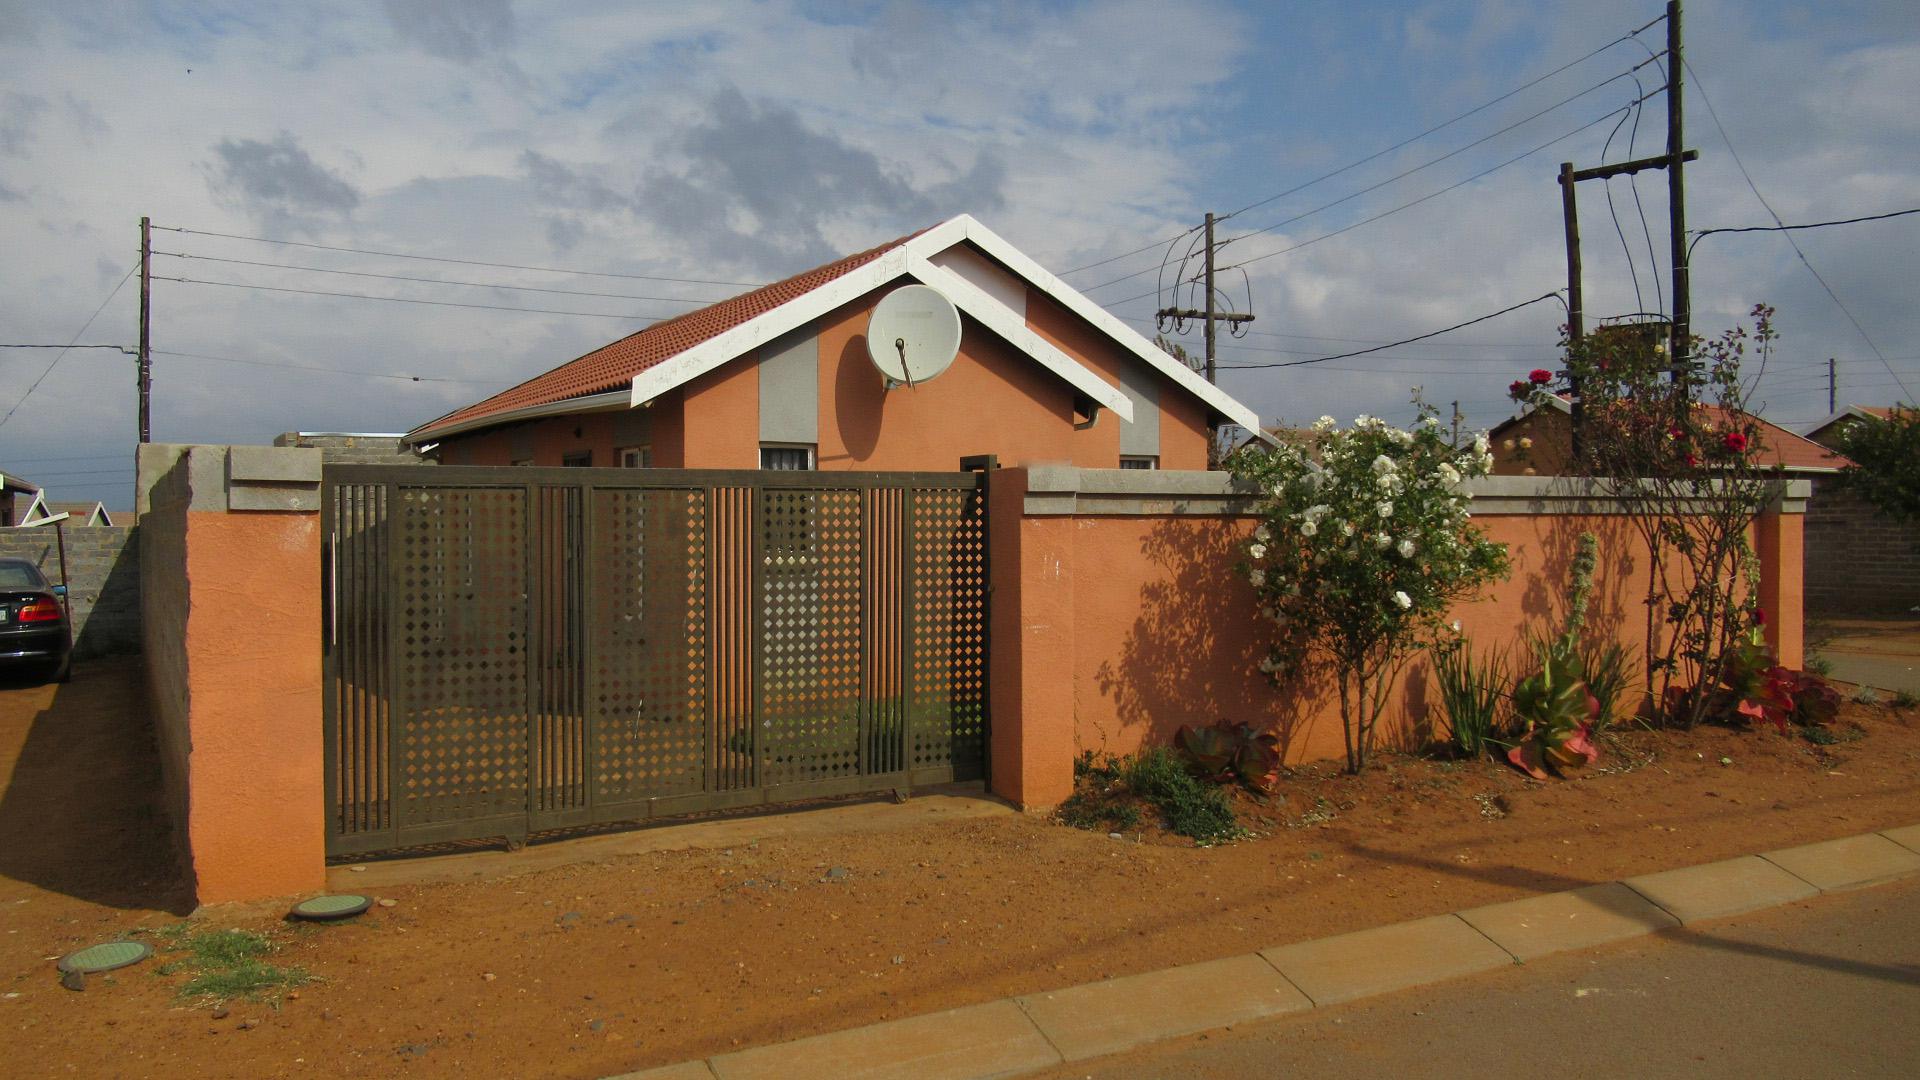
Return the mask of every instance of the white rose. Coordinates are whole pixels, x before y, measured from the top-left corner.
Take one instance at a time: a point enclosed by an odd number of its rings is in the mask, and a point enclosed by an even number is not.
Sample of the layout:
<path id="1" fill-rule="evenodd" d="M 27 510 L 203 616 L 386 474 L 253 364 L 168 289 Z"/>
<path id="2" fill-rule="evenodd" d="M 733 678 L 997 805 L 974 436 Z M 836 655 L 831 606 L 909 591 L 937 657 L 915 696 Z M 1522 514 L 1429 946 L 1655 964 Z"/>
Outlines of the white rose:
<path id="1" fill-rule="evenodd" d="M 1444 484 L 1450 486 L 1458 484 L 1461 478 L 1460 472 L 1450 464 L 1442 462 L 1438 468 L 1438 473 Z"/>
<path id="2" fill-rule="evenodd" d="M 1379 517 L 1383 519 L 1390 518 L 1394 511 L 1394 506 L 1392 502 L 1388 501 L 1382 501 L 1376 504 L 1375 509 Z"/>
<path id="3" fill-rule="evenodd" d="M 1301 523 L 1300 527 L 1300 531 L 1303 536 L 1310 537 L 1317 535 L 1318 528 L 1316 522 L 1310 518 Z"/>
<path id="4" fill-rule="evenodd" d="M 1262 559 L 1266 556 L 1267 550 L 1266 546 L 1262 544 L 1256 543 L 1250 546 L 1248 550 L 1249 556 L 1256 560 Z"/>
<path id="5" fill-rule="evenodd" d="M 1339 529 L 1343 537 L 1352 537 L 1355 533 L 1355 528 L 1353 524 L 1344 520 L 1338 522 Z"/>
<path id="6" fill-rule="evenodd" d="M 1265 585 L 1265 572 L 1261 569 L 1256 567 L 1249 571 L 1248 578 L 1251 585 L 1257 589 Z"/>
<path id="7" fill-rule="evenodd" d="M 1489 452 L 1490 446 L 1487 436 L 1483 433 L 1475 436 L 1473 443 L 1473 450 L 1476 455 L 1485 455 Z"/>
<path id="8" fill-rule="evenodd" d="M 1270 531 L 1266 525 L 1263 524 L 1256 527 L 1253 531 L 1253 536 L 1256 541 L 1263 543 L 1267 542 L 1271 537 Z"/>
<path id="9" fill-rule="evenodd" d="M 1402 539 L 1398 544 L 1396 549 L 1402 558 L 1411 558 L 1414 554 L 1416 550 L 1416 544 L 1410 539 Z"/>
<path id="10" fill-rule="evenodd" d="M 1323 415 L 1312 424 L 1312 430 L 1318 432 L 1324 432 L 1334 428 L 1336 421 L 1329 415 Z"/>
<path id="11" fill-rule="evenodd" d="M 1403 610 L 1407 610 L 1411 608 L 1413 602 L 1409 595 L 1403 591 L 1396 591 L 1393 595 L 1393 602 Z"/>
<path id="12" fill-rule="evenodd" d="M 1392 472 L 1396 467 L 1395 462 L 1385 454 L 1376 456 L 1371 466 L 1373 472 L 1378 475 Z"/>

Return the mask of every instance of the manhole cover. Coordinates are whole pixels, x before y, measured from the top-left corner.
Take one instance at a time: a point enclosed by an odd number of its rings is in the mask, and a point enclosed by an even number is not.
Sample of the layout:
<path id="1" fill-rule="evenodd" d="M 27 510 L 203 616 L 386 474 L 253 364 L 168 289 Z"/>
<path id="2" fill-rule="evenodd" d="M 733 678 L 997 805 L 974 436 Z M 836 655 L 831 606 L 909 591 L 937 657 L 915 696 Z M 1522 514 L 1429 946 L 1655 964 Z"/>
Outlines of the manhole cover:
<path id="1" fill-rule="evenodd" d="M 131 941 L 118 941 L 91 946 L 67 955 L 58 962 L 58 969 L 64 973 L 93 974 L 117 969 L 139 962 L 151 955 L 151 948 L 144 943 Z"/>
<path id="2" fill-rule="evenodd" d="M 306 900 L 295 906 L 291 912 L 294 917 L 311 920 L 331 920 L 351 917 L 367 911 L 372 902 L 369 897 L 358 895 L 323 895 Z"/>

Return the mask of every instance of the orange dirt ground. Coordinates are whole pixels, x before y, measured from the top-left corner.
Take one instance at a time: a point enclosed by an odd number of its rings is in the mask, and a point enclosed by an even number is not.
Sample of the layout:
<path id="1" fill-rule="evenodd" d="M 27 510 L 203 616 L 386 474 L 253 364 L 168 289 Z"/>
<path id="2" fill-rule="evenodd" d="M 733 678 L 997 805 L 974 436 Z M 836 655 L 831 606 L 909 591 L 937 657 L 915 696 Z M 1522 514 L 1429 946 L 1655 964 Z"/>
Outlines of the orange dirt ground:
<path id="1" fill-rule="evenodd" d="M 1154 830 L 1117 840 L 1016 813 L 860 835 L 812 829 L 729 846 L 610 857 L 487 880 L 381 889 L 394 903 L 344 925 L 293 928 L 266 909 L 203 911 L 198 923 L 265 930 L 284 944 L 275 962 L 303 966 L 319 978 L 276 1006 L 235 1001 L 224 1014 L 176 999 L 184 974 L 162 975 L 157 960 L 93 979 L 81 994 L 61 988 L 51 959 L 82 945 L 177 922 L 181 893 L 167 884 L 166 824 L 155 807 L 156 774 L 136 661 L 82 665 L 70 687 L 0 687 L 0 1006 L 8 1075 L 159 1076 L 598 1076 L 897 1017 L 1194 961 L 1545 891 L 1920 821 L 1920 715 L 1848 704 L 1842 718 L 1860 737 L 1825 749 L 1773 734 L 1722 730 L 1627 735 L 1598 769 L 1566 783 L 1535 784 L 1502 767 L 1383 756 L 1368 776 L 1346 779 L 1331 764 L 1297 771 L 1276 804 L 1239 804 L 1259 839 L 1206 850 Z"/>

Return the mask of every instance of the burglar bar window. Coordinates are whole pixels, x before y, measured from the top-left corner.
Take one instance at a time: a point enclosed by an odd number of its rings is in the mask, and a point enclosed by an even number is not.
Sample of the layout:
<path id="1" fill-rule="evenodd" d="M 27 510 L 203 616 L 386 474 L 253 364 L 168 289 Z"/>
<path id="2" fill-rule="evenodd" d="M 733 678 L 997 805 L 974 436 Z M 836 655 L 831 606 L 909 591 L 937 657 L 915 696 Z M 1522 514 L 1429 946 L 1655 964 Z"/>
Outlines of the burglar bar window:
<path id="1" fill-rule="evenodd" d="M 1156 470 L 1158 466 L 1158 459 L 1154 456 L 1121 456 L 1119 463 L 1119 467 L 1124 470 Z"/>
<path id="2" fill-rule="evenodd" d="M 764 470 L 797 471 L 805 471 L 814 468 L 813 448 L 808 446 L 782 445 L 763 445 L 760 449 L 760 468 Z"/>
<path id="3" fill-rule="evenodd" d="M 561 463 L 563 467 L 592 467 L 592 452 L 589 450 L 580 452 L 563 454 Z"/>

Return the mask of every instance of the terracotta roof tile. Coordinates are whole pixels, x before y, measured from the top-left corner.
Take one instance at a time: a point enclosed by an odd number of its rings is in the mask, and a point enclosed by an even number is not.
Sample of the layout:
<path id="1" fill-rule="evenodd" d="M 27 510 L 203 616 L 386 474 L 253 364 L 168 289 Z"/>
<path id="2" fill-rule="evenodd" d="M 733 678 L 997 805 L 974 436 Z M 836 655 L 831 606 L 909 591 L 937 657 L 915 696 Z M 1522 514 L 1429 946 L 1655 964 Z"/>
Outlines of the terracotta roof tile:
<path id="1" fill-rule="evenodd" d="M 625 388 L 641 372 L 839 278 L 919 235 L 920 231 L 691 312 L 658 322 L 472 405 L 460 408 L 418 427 L 409 435 L 528 408 Z"/>

